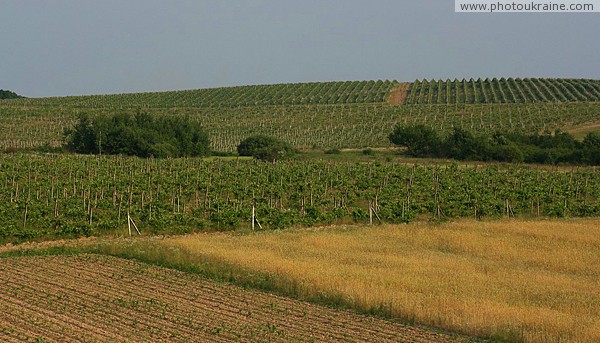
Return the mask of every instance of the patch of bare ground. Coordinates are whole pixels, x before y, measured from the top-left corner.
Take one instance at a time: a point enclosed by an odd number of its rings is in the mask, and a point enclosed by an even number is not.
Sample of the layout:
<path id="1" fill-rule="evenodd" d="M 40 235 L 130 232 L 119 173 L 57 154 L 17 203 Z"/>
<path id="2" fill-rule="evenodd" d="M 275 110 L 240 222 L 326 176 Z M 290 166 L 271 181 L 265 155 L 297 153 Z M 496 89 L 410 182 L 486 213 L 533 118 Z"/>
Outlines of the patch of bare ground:
<path id="1" fill-rule="evenodd" d="M 33 341 L 56 342 L 147 342 L 151 341 L 190 342 L 266 342 L 339 341 L 383 342 L 451 342 L 468 340 L 463 337 L 450 335 L 361 315 L 346 311 L 330 309 L 257 291 L 248 290 L 169 269 L 112 257 L 97 255 L 77 255 L 71 256 L 18 257 L 0 259 L 0 341 L 12 342 Z"/>
<path id="2" fill-rule="evenodd" d="M 578 138 L 582 138 L 590 132 L 595 132 L 600 133 L 600 122 L 596 123 L 592 123 L 582 126 L 577 127 L 570 129 L 567 130 L 567 134 L 568 133 Z"/>
<path id="3" fill-rule="evenodd" d="M 405 104 L 406 99 L 408 95 L 410 88 L 412 84 L 410 83 L 398 83 L 392 90 L 387 100 L 388 103 L 394 105 L 401 105 Z"/>

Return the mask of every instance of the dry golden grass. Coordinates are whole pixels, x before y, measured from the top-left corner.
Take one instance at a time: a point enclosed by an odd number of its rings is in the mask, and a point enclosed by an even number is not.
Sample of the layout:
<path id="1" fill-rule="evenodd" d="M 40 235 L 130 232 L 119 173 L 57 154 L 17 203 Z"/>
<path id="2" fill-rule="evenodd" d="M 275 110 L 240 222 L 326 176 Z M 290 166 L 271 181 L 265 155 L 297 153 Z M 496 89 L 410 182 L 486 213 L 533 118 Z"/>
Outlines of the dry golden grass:
<path id="1" fill-rule="evenodd" d="M 600 219 L 565 221 L 512 221 L 490 222 L 462 221 L 437 225 L 429 224 L 392 225 L 373 227 L 351 227 L 259 233 L 245 236 L 225 235 L 199 235 L 166 240 L 162 243 L 170 247 L 178 247 L 200 258 L 219 259 L 231 265 L 253 271 L 277 275 L 296 280 L 304 293 L 341 295 L 359 309 L 387 308 L 392 316 L 471 335 L 508 338 L 515 341 L 538 342 L 600 342 Z"/>

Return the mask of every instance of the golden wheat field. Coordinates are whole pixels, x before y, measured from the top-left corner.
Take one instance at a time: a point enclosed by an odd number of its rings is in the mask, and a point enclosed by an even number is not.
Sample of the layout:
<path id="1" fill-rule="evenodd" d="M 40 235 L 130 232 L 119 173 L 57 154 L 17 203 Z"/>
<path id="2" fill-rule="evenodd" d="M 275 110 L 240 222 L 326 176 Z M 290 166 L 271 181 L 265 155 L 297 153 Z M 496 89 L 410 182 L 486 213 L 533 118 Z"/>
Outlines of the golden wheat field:
<path id="1" fill-rule="evenodd" d="M 372 227 L 356 226 L 254 233 L 247 235 L 195 235 L 164 240 L 160 243 L 171 249 L 179 249 L 199 259 L 210 259 L 250 271 L 293 280 L 306 296 L 322 294 L 340 295 L 359 310 L 386 309 L 392 317 L 472 335 L 528 342 L 600 342 L 600 219 L 584 220 L 523 221 L 513 220 L 490 222 L 466 221 L 438 224 L 385 225 Z"/>

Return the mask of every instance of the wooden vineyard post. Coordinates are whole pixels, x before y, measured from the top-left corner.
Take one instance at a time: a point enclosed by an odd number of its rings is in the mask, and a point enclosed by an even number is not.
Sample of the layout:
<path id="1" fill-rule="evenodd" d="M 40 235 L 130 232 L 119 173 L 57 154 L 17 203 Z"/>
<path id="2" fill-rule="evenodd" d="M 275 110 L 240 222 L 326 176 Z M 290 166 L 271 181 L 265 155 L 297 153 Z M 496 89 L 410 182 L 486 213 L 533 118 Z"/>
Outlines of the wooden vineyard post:
<path id="1" fill-rule="evenodd" d="M 376 217 L 380 224 L 382 223 L 382 221 L 378 214 L 376 209 L 374 206 L 375 202 L 371 201 L 369 203 L 369 222 L 371 226 L 373 223 L 373 215 Z"/>
<path id="2" fill-rule="evenodd" d="M 142 235 L 141 234 L 137 226 L 131 217 L 128 210 L 127 214 L 128 230 L 129 236 L 132 236 L 131 229 L 132 224 L 138 235 Z"/>
<path id="3" fill-rule="evenodd" d="M 24 212 L 23 228 L 24 227 L 26 227 L 27 220 L 28 208 L 28 204 L 26 204 Z"/>
<path id="4" fill-rule="evenodd" d="M 130 221 L 129 212 L 127 213 L 127 217 L 128 231 L 130 237 L 131 235 L 131 225 Z"/>
<path id="5" fill-rule="evenodd" d="M 256 217 L 255 212 L 255 207 L 253 204 L 252 209 L 252 229 L 254 232 L 255 228 L 255 222 L 259 227 L 261 229 L 263 229 L 260 223 Z"/>

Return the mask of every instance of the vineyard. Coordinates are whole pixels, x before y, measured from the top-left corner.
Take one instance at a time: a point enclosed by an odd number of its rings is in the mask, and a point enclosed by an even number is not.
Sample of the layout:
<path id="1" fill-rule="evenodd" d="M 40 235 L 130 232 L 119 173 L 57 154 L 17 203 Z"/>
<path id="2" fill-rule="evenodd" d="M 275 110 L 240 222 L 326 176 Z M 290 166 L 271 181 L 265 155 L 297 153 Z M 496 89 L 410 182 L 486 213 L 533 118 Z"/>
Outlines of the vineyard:
<path id="1" fill-rule="evenodd" d="M 84 109 L 107 108 L 113 109 L 134 108 L 231 108 L 260 106 L 295 105 L 323 105 L 365 103 L 418 104 L 482 104 L 505 103 L 570 102 L 581 102 L 600 101 L 600 80 L 582 79 L 508 78 L 483 79 L 467 80 L 417 80 L 413 83 L 400 83 L 396 81 L 347 81 L 241 86 L 174 91 L 120 94 L 35 98 L 3 99 L 0 104 L 21 107 L 68 107 Z"/>
<path id="2" fill-rule="evenodd" d="M 4 241 L 126 233 L 129 215 L 144 234 L 187 232 L 206 229 L 227 230 L 251 226 L 251 209 L 255 208 L 257 228 L 269 229 L 343 222 L 370 223 L 388 222 L 392 223 L 409 222 L 417 218 L 425 219 L 501 217 L 583 217 L 600 215 L 600 173 L 591 168 L 579 168 L 566 171 L 503 166 L 416 165 L 295 161 L 268 163 L 247 160 L 151 159 L 57 155 L 14 155 L 0 155 L 0 239 Z"/>
<path id="3" fill-rule="evenodd" d="M 555 102 L 600 101 L 600 81 L 583 79 L 549 79 L 527 78 L 523 79 L 503 78 L 484 79 L 478 79 L 446 81 L 438 80 L 418 80 L 414 82 L 407 98 L 407 104 L 479 104 L 502 103 L 522 103 Z"/>
<path id="4" fill-rule="evenodd" d="M 390 81 L 330 82 L 232 87 L 170 92 L 83 96 L 47 98 L 0 99 L 0 149 L 29 149 L 44 146 L 57 147 L 62 145 L 62 131 L 73 126 L 79 114 L 84 113 L 94 116 L 103 116 L 118 113 L 134 114 L 141 111 L 156 115 L 175 116 L 187 116 L 200 122 L 210 135 L 213 150 L 233 152 L 239 142 L 251 135 L 259 134 L 276 136 L 301 149 L 389 147 L 388 135 L 396 124 L 424 124 L 443 132 L 449 132 L 455 127 L 482 133 L 501 131 L 518 131 L 530 133 L 556 129 L 585 131 L 585 127 L 597 125 L 600 117 L 600 81 L 565 79 L 501 79 L 469 81 L 417 81 L 413 84 Z"/>
<path id="5" fill-rule="evenodd" d="M 95 255 L 34 257 L 0 259 L 0 271 L 4 277 L 0 280 L 0 339 L 4 342 L 44 341 L 61 342 L 80 342 L 84 333 L 86 342 L 139 342 L 158 341 L 181 342 L 199 341 L 206 342 L 286 342 L 335 341 L 392 342 L 410 340 L 414 342 L 455 342 L 460 338 L 342 311 L 334 310 L 208 280 L 172 270 L 120 259 Z"/>
<path id="6" fill-rule="evenodd" d="M 212 148 L 221 151 L 234 151 L 239 142 L 253 134 L 265 134 L 278 137 L 299 148 L 344 148 L 389 147 L 388 135 L 396 124 L 424 124 L 442 132 L 448 132 L 457 127 L 481 133 L 491 133 L 497 131 L 518 131 L 529 133 L 547 130 L 576 128 L 597 123 L 600 117 L 600 102 L 574 102 L 567 103 L 440 105 L 411 105 L 395 106 L 387 104 L 360 104 L 285 106 L 260 106 L 237 108 L 191 108 L 147 109 L 143 111 L 154 115 L 177 116 L 187 116 L 202 123 L 212 142 Z M 73 127 L 79 112 L 96 116 L 110 115 L 116 113 L 136 114 L 137 109 L 91 109 L 43 107 L 20 107 L 0 105 L 0 148 L 35 148 L 43 145 L 60 146 L 64 129 Z"/>
<path id="7" fill-rule="evenodd" d="M 307 83 L 242 86 L 193 90 L 105 95 L 77 96 L 7 100 L 6 103 L 17 106 L 95 108 L 172 108 L 187 107 L 202 108 L 223 107 L 228 108 L 237 107 L 281 105 L 300 105 L 362 103 L 380 103 L 385 102 L 391 90 L 398 81 L 372 81 L 318 82 Z"/>

